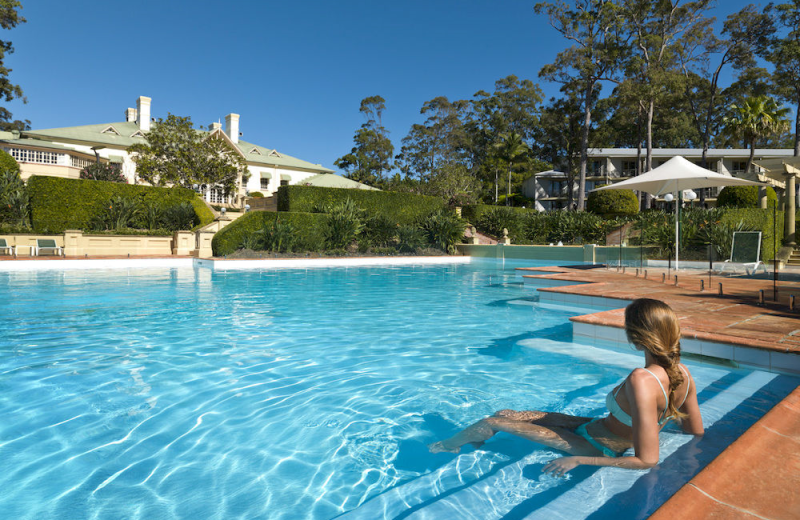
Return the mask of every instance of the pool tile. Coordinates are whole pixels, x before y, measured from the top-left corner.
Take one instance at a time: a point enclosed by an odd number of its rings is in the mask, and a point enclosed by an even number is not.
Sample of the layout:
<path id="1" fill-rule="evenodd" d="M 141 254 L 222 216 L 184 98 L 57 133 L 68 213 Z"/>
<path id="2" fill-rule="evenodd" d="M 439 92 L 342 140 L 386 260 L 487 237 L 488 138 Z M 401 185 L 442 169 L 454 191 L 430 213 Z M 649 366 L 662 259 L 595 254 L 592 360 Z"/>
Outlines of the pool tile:
<path id="1" fill-rule="evenodd" d="M 744 347 L 734 347 L 734 353 L 733 360 L 739 363 L 746 364 L 746 365 L 769 369 L 770 367 L 770 361 L 769 352 L 762 350 L 753 349 Z"/>
<path id="2" fill-rule="evenodd" d="M 682 339 L 680 345 L 683 352 L 694 354 L 703 354 L 702 349 L 702 342 L 694 339 Z"/>
<path id="3" fill-rule="evenodd" d="M 770 366 L 772 370 L 792 373 L 796 374 L 800 374 L 800 358 L 797 354 L 776 352 L 770 352 Z"/>
<path id="4" fill-rule="evenodd" d="M 706 341 L 701 341 L 701 355 L 727 360 L 732 360 L 734 356 L 733 346 L 724 344 Z"/>

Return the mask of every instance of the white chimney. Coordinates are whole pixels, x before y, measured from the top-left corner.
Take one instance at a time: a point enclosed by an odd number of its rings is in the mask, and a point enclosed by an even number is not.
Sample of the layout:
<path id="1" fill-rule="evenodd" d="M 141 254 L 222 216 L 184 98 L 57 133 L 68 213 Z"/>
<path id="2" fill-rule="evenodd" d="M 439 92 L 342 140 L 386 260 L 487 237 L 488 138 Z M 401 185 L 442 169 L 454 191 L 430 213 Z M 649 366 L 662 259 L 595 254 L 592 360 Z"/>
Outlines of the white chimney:
<path id="1" fill-rule="evenodd" d="M 150 110 L 151 98 L 143 96 L 140 96 L 137 100 L 137 122 L 140 130 L 145 131 L 150 131 Z"/>
<path id="2" fill-rule="evenodd" d="M 127 108 L 125 112 L 125 121 L 128 122 L 132 122 L 136 121 L 137 117 L 137 110 L 133 108 Z"/>
<path id="3" fill-rule="evenodd" d="M 225 117 L 226 125 L 226 133 L 233 143 L 238 143 L 239 137 L 239 114 L 230 113 Z"/>

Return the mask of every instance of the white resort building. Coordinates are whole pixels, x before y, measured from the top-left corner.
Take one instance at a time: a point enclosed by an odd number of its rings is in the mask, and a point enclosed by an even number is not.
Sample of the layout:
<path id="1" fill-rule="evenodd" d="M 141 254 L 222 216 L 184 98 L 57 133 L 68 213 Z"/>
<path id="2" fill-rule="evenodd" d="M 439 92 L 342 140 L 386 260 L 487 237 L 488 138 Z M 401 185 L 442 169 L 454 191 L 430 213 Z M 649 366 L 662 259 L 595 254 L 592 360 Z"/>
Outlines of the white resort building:
<path id="1" fill-rule="evenodd" d="M 599 186 L 622 181 L 635 176 L 637 169 L 637 148 L 597 148 L 588 150 L 589 163 L 588 164 L 585 189 L 587 193 Z M 540 211 L 565 208 L 568 203 L 568 193 L 567 176 L 563 172 L 552 170 L 535 174 L 523 183 L 523 195 L 536 201 L 535 208 Z M 745 170 L 750 153 L 750 149 L 709 149 L 707 153 L 706 167 L 711 170 L 726 175 L 739 177 L 746 176 Z M 654 169 L 675 156 L 682 156 L 693 163 L 701 165 L 702 149 L 664 149 L 652 149 L 653 165 Z M 793 156 L 794 151 L 790 149 L 755 149 L 754 160 L 781 158 Z M 706 189 L 707 202 L 713 204 L 719 189 Z M 576 195 L 579 180 L 576 174 L 573 185 Z M 641 155 L 642 166 L 640 171 L 644 171 L 644 153 Z"/>
<path id="2" fill-rule="evenodd" d="M 0 147 L 14 157 L 20 165 L 23 181 L 32 175 L 53 176 L 78 179 L 82 169 L 94 162 L 118 163 L 129 183 L 137 183 L 135 163 L 127 152 L 128 148 L 137 143 L 146 143 L 145 137 L 152 124 L 150 98 L 142 96 L 136 100 L 136 108 L 126 108 L 124 121 L 79 126 L 17 132 L 0 132 Z M 207 202 L 215 204 L 239 204 L 248 193 L 259 192 L 269 198 L 281 185 L 300 184 L 356 188 L 367 187 L 334 174 L 333 170 L 290 156 L 279 151 L 240 140 L 240 115 L 232 113 L 225 116 L 225 126 L 219 123 L 212 123 L 208 134 L 225 140 L 245 158 L 251 176 L 245 186 L 240 177 L 238 193 L 226 197 L 222 190 L 209 185 L 197 187 Z"/>

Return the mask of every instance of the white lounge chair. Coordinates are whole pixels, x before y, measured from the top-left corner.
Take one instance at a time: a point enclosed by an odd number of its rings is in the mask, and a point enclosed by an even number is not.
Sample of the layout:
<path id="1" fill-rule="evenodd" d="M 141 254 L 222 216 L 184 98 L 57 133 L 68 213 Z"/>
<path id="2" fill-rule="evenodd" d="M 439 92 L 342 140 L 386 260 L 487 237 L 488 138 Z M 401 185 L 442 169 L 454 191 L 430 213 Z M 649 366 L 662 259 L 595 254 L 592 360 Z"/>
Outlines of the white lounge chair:
<path id="1" fill-rule="evenodd" d="M 34 247 L 34 255 L 37 256 L 44 252 L 49 252 L 55 255 L 61 256 L 63 252 L 63 249 L 57 245 L 56 240 L 52 239 L 36 239 L 36 244 Z"/>
<path id="2" fill-rule="evenodd" d="M 9 246 L 5 238 L 0 238 L 0 254 L 9 254 L 16 257 L 16 252 L 14 246 Z"/>
<path id="3" fill-rule="evenodd" d="M 757 231 L 747 231 L 743 232 L 734 232 L 733 236 L 730 259 L 724 261 L 724 263 L 719 267 L 718 272 L 722 273 L 729 269 L 735 274 L 738 267 L 743 267 L 748 276 L 758 273 L 759 268 L 766 273 L 768 272 L 766 267 L 760 259 L 761 237 L 762 233 Z"/>

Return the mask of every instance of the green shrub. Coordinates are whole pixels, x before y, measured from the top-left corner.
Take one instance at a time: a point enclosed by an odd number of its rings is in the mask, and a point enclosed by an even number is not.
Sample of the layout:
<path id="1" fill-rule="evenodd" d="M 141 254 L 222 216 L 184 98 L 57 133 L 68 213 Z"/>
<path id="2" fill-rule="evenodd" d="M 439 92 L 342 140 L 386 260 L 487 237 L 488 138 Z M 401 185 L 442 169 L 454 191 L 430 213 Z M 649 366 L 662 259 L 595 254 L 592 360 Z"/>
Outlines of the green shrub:
<path id="1" fill-rule="evenodd" d="M 639 210 L 639 205 L 638 198 L 632 190 L 614 189 L 599 191 L 593 191 L 588 194 L 586 207 L 587 211 L 606 218 L 611 218 L 621 216 L 631 216 L 637 214 Z"/>
<path id="2" fill-rule="evenodd" d="M 106 209 L 102 212 L 94 216 L 90 222 L 89 226 L 91 230 L 119 230 L 132 227 L 130 226 L 139 216 L 141 211 L 141 207 L 137 199 L 117 196 L 110 200 Z"/>
<path id="3" fill-rule="evenodd" d="M 322 249 L 325 241 L 323 232 L 326 224 L 326 216 L 321 214 L 299 213 L 282 213 L 258 211 L 253 211 L 242 216 L 215 234 L 212 240 L 212 249 L 215 256 L 222 256 L 230 254 L 243 247 L 243 243 L 247 237 L 254 235 L 258 238 L 258 232 L 264 228 L 266 224 L 274 222 L 278 219 L 282 222 L 292 224 L 298 242 L 292 246 L 294 251 L 317 251 Z"/>
<path id="4" fill-rule="evenodd" d="M 325 232 L 326 243 L 329 247 L 334 249 L 345 248 L 355 241 L 364 228 L 365 213 L 354 203 L 352 199 L 348 198 L 342 202 L 326 208 L 325 212 L 327 216 Z"/>
<path id="5" fill-rule="evenodd" d="M 167 229 L 176 230 L 187 230 L 191 229 L 197 224 L 198 218 L 191 203 L 187 201 L 169 206 L 164 209 L 163 218 L 163 223 Z"/>
<path id="6" fill-rule="evenodd" d="M 0 150 L 0 171 L 10 171 L 16 173 L 18 177 L 20 173 L 20 167 L 16 160 L 9 154 L 3 150 Z"/>
<path id="7" fill-rule="evenodd" d="M 326 207 L 331 207 L 343 202 L 349 198 L 362 210 L 367 214 L 373 216 L 382 215 L 399 224 L 412 224 L 444 207 L 444 203 L 440 198 L 412 194 L 408 193 L 321 187 L 315 186 L 290 185 L 278 188 L 278 212 L 317 212 Z"/>
<path id="8" fill-rule="evenodd" d="M 202 199 L 198 196 L 194 196 L 190 201 L 193 207 L 199 221 L 196 226 L 192 229 L 193 231 L 206 226 L 215 220 L 215 215 Z"/>
<path id="9" fill-rule="evenodd" d="M 387 247 L 393 244 L 397 236 L 398 230 L 398 224 L 389 218 L 382 215 L 377 215 L 366 218 L 362 232 L 363 237 L 369 246 L 380 247 Z"/>
<path id="10" fill-rule="evenodd" d="M 298 241 L 297 232 L 294 226 L 288 221 L 284 221 L 279 218 L 273 221 L 264 222 L 264 227 L 258 232 L 261 234 L 263 249 L 267 251 L 278 252 L 291 252 Z"/>
<path id="11" fill-rule="evenodd" d="M 18 165 L 16 168 L 12 165 L 4 165 L 0 164 L 0 222 L 15 226 L 28 227 L 30 223 L 30 208 L 29 193 L 19 174 Z M 9 155 L 6 161 L 14 159 Z"/>
<path id="12" fill-rule="evenodd" d="M 168 207 L 187 202 L 191 203 L 202 226 L 213 221 L 213 214 L 192 190 L 177 187 L 165 188 L 98 181 L 69 179 L 39 176 L 32 176 L 28 181 L 28 189 L 30 200 L 32 228 L 38 233 L 60 233 L 67 229 L 88 229 L 93 219 L 104 216 L 111 200 L 118 197 L 137 201 L 141 208 L 152 204 Z"/>
<path id="13" fill-rule="evenodd" d="M 759 208 L 759 188 L 756 186 L 726 186 L 720 192 L 717 198 L 717 208 Z M 776 193 L 772 187 L 767 187 L 767 204 L 770 208 L 777 200 Z"/>
<path id="14" fill-rule="evenodd" d="M 482 232 L 499 239 L 503 236 L 503 229 L 507 229 L 512 242 L 517 244 L 525 242 L 524 225 L 524 219 L 526 214 L 509 207 L 497 206 L 489 206 L 490 209 L 479 213 L 479 217 L 474 221 L 474 225 Z"/>
<path id="15" fill-rule="evenodd" d="M 80 173 L 79 178 L 86 180 L 93 180 L 123 183 L 128 183 L 127 179 L 122 173 L 120 165 L 109 163 L 94 163 L 84 168 Z"/>
<path id="16" fill-rule="evenodd" d="M 255 198 L 264 198 L 264 194 L 256 191 L 257 192 L 251 192 L 249 195 L 250 197 Z"/>
<path id="17" fill-rule="evenodd" d="M 398 228 L 398 249 L 403 252 L 409 252 L 413 253 L 426 245 L 425 232 L 421 229 L 412 225 L 405 225 Z"/>
<path id="18" fill-rule="evenodd" d="M 462 218 L 476 226 L 478 221 L 485 213 L 502 208 L 510 211 L 516 214 L 523 215 L 535 214 L 540 213 L 532 207 L 531 208 L 511 207 L 481 204 L 473 205 L 465 206 L 462 209 Z"/>
<path id="19" fill-rule="evenodd" d="M 429 242 L 436 247 L 449 253 L 455 252 L 455 245 L 463 240 L 466 223 L 454 213 L 448 210 L 442 210 L 431 215 L 425 219 L 422 226 L 426 233 Z"/>
<path id="20" fill-rule="evenodd" d="M 784 236 L 784 213 L 781 211 L 776 211 L 774 216 L 775 220 L 775 225 L 773 229 L 773 209 L 749 208 L 751 209 L 728 209 L 724 211 L 720 220 L 721 224 L 736 224 L 741 221 L 746 229 L 750 229 L 762 232 L 761 260 L 765 262 L 771 262 L 775 255 L 775 248 L 779 250 L 781 246 Z"/>

